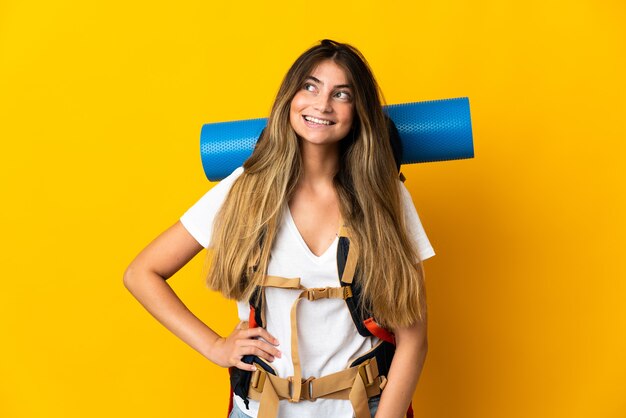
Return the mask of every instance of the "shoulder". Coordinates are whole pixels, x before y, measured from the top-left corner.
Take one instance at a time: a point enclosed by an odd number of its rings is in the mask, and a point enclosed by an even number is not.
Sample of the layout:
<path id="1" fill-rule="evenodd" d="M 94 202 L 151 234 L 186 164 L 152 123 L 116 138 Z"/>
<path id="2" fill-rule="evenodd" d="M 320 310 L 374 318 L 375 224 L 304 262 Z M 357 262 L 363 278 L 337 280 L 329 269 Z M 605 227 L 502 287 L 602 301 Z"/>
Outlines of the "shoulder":
<path id="1" fill-rule="evenodd" d="M 198 241 L 204 247 L 208 247 L 212 233 L 212 227 L 214 219 L 221 208 L 228 195 L 235 181 L 240 177 L 244 170 L 243 167 L 237 167 L 233 172 L 210 189 L 198 200 L 181 216 L 180 220 L 183 225 Z"/>
<path id="2" fill-rule="evenodd" d="M 209 192 L 210 192 L 216 189 L 218 190 L 223 189 L 230 189 L 235 181 L 239 178 L 244 171 L 243 165 L 235 169 L 232 173 L 223 179 L 214 186 Z"/>
<path id="3" fill-rule="evenodd" d="M 406 186 L 404 182 L 398 180 L 398 186 L 400 193 L 400 200 L 403 207 L 405 211 L 410 211 L 415 212 L 415 207 L 413 202 L 413 198 L 409 190 Z"/>
<path id="4" fill-rule="evenodd" d="M 414 244 L 420 259 L 424 260 L 433 256 L 435 253 L 423 227 L 422 222 L 415 206 L 411 195 L 408 189 L 404 183 L 398 180 L 401 194 L 401 200 L 405 224 L 407 232 Z"/>
<path id="5" fill-rule="evenodd" d="M 220 201 L 224 200 L 235 182 L 241 175 L 244 171 L 243 167 L 238 167 L 229 175 L 225 178 L 220 181 L 216 184 L 203 195 L 198 202 L 198 203 L 202 202 L 206 203 L 210 202 L 217 203 L 221 203 Z"/>
<path id="6" fill-rule="evenodd" d="M 397 181 L 398 187 L 401 193 L 402 200 L 406 200 L 407 198 L 410 200 L 412 200 L 410 193 L 403 181 L 402 181 L 398 179 Z"/>

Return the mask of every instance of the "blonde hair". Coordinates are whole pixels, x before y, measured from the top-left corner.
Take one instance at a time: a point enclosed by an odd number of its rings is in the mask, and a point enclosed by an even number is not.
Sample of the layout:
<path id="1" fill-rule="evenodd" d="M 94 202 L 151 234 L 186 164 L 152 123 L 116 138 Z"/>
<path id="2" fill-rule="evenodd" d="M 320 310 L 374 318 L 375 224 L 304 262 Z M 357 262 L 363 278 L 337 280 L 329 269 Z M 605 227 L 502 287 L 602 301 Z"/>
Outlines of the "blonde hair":
<path id="1" fill-rule="evenodd" d="M 388 121 L 382 109 L 382 95 L 365 58 L 352 46 L 325 40 L 304 52 L 289 69 L 279 89 L 266 126 L 251 157 L 244 163 L 244 171 L 234 183 L 215 221 L 207 277 L 207 285 L 227 297 L 240 300 L 250 298 L 256 286 L 262 284 L 285 204 L 290 200 L 302 170 L 299 140 L 290 123 L 289 113 L 291 100 L 320 61 L 330 59 L 343 68 L 353 89 L 355 115 L 351 131 L 340 143 L 339 169 L 334 178 L 342 218 L 352 231 L 352 238 L 360 250 L 357 279 L 353 285 L 361 287 L 361 309 L 369 310 L 380 324 L 389 328 L 408 326 L 424 318 L 425 308 L 422 265 L 406 232 L 398 171 L 390 142 Z"/>

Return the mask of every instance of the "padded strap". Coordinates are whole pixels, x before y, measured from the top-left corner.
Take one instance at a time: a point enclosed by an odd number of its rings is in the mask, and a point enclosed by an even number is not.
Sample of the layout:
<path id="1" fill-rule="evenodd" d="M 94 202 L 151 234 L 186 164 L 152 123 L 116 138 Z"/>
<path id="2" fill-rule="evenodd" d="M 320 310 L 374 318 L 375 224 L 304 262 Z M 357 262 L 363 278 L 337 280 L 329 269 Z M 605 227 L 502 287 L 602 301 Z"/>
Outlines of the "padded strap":
<path id="1" fill-rule="evenodd" d="M 342 274 L 341 281 L 350 285 L 353 281 L 359 256 L 359 249 L 356 240 L 351 239 L 351 229 L 346 225 L 342 225 L 342 226 L 339 232 L 339 236 L 348 238 L 350 240 L 350 244 L 346 261 L 345 267 Z"/>

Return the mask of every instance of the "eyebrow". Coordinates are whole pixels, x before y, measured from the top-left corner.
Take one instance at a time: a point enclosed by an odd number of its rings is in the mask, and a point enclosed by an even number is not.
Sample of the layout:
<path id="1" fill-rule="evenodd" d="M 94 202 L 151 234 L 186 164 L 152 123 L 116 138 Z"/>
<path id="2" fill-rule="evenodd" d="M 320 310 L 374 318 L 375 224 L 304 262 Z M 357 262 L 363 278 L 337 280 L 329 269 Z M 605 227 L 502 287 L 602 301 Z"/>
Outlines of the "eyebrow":
<path id="1" fill-rule="evenodd" d="M 306 79 L 310 79 L 316 82 L 316 83 L 324 85 L 324 83 L 320 80 L 313 76 L 309 75 Z M 335 85 L 334 88 L 352 88 L 352 85 L 350 84 L 342 84 L 338 85 Z"/>

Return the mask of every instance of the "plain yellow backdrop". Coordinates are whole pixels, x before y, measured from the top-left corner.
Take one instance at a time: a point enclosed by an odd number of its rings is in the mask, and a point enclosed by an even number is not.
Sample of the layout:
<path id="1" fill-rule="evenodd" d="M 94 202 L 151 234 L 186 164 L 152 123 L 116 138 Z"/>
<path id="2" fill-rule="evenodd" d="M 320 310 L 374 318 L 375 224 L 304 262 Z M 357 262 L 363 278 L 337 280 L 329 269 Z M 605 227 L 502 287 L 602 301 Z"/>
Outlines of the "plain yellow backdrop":
<path id="1" fill-rule="evenodd" d="M 373 1 L 263 2 L 27 1 L 3 0 L 0 5 L 0 175 L 2 202 L 2 284 L 0 292 L 0 417 L 225 417 L 228 400 L 227 371 L 213 365 L 171 335 L 136 302 L 122 285 L 122 272 L 135 255 L 213 185 L 204 178 L 199 155 L 199 136 L 202 123 L 266 116 L 283 74 L 302 51 L 325 37 L 354 44 L 367 56 L 389 103 L 469 96 L 472 109 L 476 159 L 407 166 L 402 170 L 437 256 L 426 262 L 429 315 L 429 355 L 413 401 L 417 417 L 442 418 L 622 418 L 626 416 L 626 241 L 625 200 L 626 80 L 626 6 L 623 1 Z M 203 256 L 199 256 L 169 281 L 191 310 L 224 335 L 236 324 L 235 304 L 207 290 L 201 277 Z"/>

